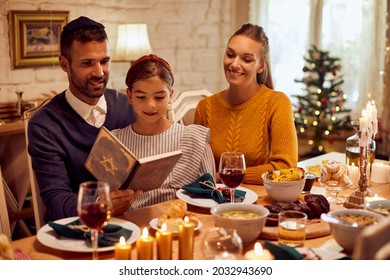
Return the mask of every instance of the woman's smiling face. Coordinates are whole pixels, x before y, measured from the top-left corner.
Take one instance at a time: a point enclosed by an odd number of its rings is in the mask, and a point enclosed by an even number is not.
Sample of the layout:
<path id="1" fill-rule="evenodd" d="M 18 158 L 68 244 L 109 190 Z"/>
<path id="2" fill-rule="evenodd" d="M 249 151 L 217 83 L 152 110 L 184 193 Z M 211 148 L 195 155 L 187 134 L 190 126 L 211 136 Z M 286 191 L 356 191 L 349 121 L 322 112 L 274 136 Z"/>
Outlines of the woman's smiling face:
<path id="1" fill-rule="evenodd" d="M 263 45 L 262 44 L 244 36 L 238 35 L 232 37 L 228 44 L 225 52 L 223 61 L 225 76 L 229 84 L 239 85 L 240 84 L 257 83 L 256 75 L 264 70 Z"/>

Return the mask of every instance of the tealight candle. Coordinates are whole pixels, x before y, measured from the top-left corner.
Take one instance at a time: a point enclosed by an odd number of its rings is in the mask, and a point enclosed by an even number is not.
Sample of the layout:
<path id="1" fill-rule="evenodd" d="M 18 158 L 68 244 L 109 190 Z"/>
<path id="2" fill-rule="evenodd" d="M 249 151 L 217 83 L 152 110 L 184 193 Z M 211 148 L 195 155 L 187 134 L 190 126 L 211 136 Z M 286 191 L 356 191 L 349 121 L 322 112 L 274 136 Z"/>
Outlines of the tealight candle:
<path id="1" fill-rule="evenodd" d="M 356 188 L 358 187 L 359 175 L 359 169 L 353 162 L 351 166 L 348 166 L 349 176 L 353 183 L 352 188 Z"/>
<path id="2" fill-rule="evenodd" d="M 372 182 L 381 184 L 382 183 L 387 183 L 389 182 L 390 170 L 390 166 L 388 165 L 383 164 L 382 160 L 378 162 L 375 162 L 372 164 L 371 179 Z"/>
<path id="3" fill-rule="evenodd" d="M 261 244 L 258 242 L 256 242 L 254 246 L 254 249 L 249 251 L 245 254 L 245 258 L 248 260 L 273 260 L 274 258 L 274 257 L 267 249 L 263 249 Z"/>
<path id="4" fill-rule="evenodd" d="M 166 223 L 162 223 L 161 229 L 156 232 L 157 252 L 157 259 L 160 260 L 171 260 L 172 258 L 172 232 L 167 229 L 167 227 Z"/>
<path id="5" fill-rule="evenodd" d="M 179 224 L 179 237 L 178 235 L 179 243 L 179 260 L 192 260 L 193 258 L 194 244 L 194 227 L 195 229 L 194 223 L 190 222 L 189 223 L 189 218 L 186 216 L 181 224 Z"/>
<path id="6" fill-rule="evenodd" d="M 153 249 L 154 239 L 153 237 L 149 235 L 147 228 L 145 227 L 142 232 L 142 234 L 138 239 L 136 243 L 138 260 L 152 260 L 153 258 Z"/>
<path id="7" fill-rule="evenodd" d="M 130 260 L 131 258 L 131 244 L 127 243 L 126 242 L 125 238 L 122 236 L 121 236 L 119 241 L 120 242 L 115 245 L 115 259 L 118 260 Z"/>

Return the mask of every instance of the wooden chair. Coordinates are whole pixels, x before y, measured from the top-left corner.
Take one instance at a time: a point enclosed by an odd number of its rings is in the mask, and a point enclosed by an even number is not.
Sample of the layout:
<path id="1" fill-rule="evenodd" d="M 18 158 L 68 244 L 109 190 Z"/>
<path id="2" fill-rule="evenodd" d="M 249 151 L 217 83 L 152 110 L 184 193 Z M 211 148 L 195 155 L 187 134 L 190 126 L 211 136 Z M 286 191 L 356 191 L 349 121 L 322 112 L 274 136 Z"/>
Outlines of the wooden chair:
<path id="1" fill-rule="evenodd" d="M 174 96 L 172 101 L 168 108 L 167 114 L 167 118 L 185 125 L 193 123 L 194 115 L 194 111 L 196 108 L 199 101 L 204 98 L 213 94 L 205 89 L 200 89 L 196 90 L 181 91 L 178 94 Z"/>
<path id="2" fill-rule="evenodd" d="M 36 229 L 37 231 L 45 224 L 43 219 L 44 215 L 44 206 L 39 192 L 39 188 L 37 184 L 34 171 L 32 167 L 31 157 L 28 152 L 28 135 L 27 130 L 29 121 L 37 111 L 46 105 L 51 99 L 51 98 L 44 100 L 41 104 L 36 107 L 31 109 L 24 112 L 24 121 L 25 127 L 26 145 L 27 153 L 28 167 L 31 187 L 31 191 L 32 199 L 34 214 Z"/>
<path id="3" fill-rule="evenodd" d="M 0 167 L 0 218 L 0 234 L 5 234 L 10 240 L 12 237 L 11 227 L 10 224 L 10 220 L 8 212 L 7 202 L 6 195 L 7 190 L 6 189 L 7 187 L 4 180 L 3 179 L 1 169 Z"/>
<path id="4" fill-rule="evenodd" d="M 362 232 L 358 237 L 354 246 L 353 259 L 360 260 L 369 260 L 390 259 L 390 217 L 383 220 L 376 224 L 368 227 L 362 231 Z"/>

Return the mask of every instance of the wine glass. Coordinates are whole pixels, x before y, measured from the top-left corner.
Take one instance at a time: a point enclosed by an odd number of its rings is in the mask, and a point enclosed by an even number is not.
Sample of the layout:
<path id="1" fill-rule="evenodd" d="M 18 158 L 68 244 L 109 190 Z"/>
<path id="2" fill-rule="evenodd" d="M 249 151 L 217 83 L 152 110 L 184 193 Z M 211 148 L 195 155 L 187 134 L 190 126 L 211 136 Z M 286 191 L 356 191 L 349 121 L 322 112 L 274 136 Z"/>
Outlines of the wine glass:
<path id="1" fill-rule="evenodd" d="M 88 181 L 80 184 L 77 207 L 78 214 L 82 222 L 89 227 L 91 232 L 92 254 L 92 259 L 97 261 L 98 257 L 98 233 L 108 222 L 111 216 L 112 206 L 110 195 L 110 189 L 108 183 L 100 181 Z"/>
<path id="2" fill-rule="evenodd" d="M 219 176 L 222 182 L 225 186 L 229 188 L 230 192 L 230 202 L 234 204 L 235 198 L 235 189 L 242 183 L 245 173 L 246 167 L 244 154 L 240 152 L 225 152 L 221 154 L 219 166 Z"/>
<path id="3" fill-rule="evenodd" d="M 202 241 L 202 252 L 204 259 L 224 260 L 228 260 L 241 259 L 242 257 L 243 247 L 242 240 L 237 233 L 235 229 L 219 227 L 216 227 L 209 230 L 205 235 Z"/>

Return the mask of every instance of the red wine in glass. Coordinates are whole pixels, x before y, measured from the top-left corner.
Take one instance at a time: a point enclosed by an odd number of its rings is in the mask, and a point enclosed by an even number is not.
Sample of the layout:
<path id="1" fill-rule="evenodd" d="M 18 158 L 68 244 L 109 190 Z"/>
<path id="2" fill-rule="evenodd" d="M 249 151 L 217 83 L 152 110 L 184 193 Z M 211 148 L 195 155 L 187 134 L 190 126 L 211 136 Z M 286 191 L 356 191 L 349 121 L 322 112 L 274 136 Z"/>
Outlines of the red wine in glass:
<path id="1" fill-rule="evenodd" d="M 103 227 L 107 221 L 109 217 L 109 213 L 107 205 L 94 203 L 89 203 L 91 204 L 84 204 L 81 208 L 80 218 L 83 222 L 85 224 L 89 227 L 95 229 L 99 229 Z"/>
<path id="2" fill-rule="evenodd" d="M 219 175 L 221 180 L 225 186 L 229 188 L 230 192 L 230 202 L 234 204 L 235 198 L 235 190 L 242 182 L 244 178 L 246 167 L 245 158 L 243 153 L 237 152 L 225 152 L 221 154 L 219 168 Z"/>
<path id="3" fill-rule="evenodd" d="M 78 214 L 82 222 L 89 227 L 91 231 L 92 253 L 92 259 L 97 261 L 98 257 L 98 233 L 110 218 L 111 214 L 112 204 L 110 197 L 110 189 L 108 184 L 104 182 L 98 181 L 88 181 L 80 184 L 78 197 L 78 201 L 77 208 Z"/>
<path id="4" fill-rule="evenodd" d="M 245 173 L 244 170 L 236 169 L 238 170 L 232 169 L 226 169 L 219 173 L 222 182 L 229 188 L 236 188 L 242 183 L 244 176 Z"/>

